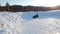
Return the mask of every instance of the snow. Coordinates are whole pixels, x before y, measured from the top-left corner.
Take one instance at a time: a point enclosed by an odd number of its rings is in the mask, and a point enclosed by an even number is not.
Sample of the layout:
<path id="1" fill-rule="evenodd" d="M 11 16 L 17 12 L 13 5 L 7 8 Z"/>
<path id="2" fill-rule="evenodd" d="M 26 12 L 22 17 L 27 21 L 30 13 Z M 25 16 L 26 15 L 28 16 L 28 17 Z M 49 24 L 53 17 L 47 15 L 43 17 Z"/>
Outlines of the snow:
<path id="1" fill-rule="evenodd" d="M 58 19 L 51 18 L 48 18 L 44 19 L 34 19 L 28 22 L 23 24 L 24 26 L 24 28 L 25 34 L 56 34 L 57 31 L 59 34 L 60 31 L 57 30 L 60 30 L 60 29 L 58 29 L 56 28 L 60 28 L 60 22 L 59 24 L 60 20 Z"/>
<path id="2" fill-rule="evenodd" d="M 0 34 L 60 34 L 60 11 L 54 11 L 56 12 L 50 11 L 52 12 L 0 12 Z M 35 16 L 36 13 L 38 13 L 39 17 L 35 19 L 32 18 L 34 14 Z"/>
<path id="3" fill-rule="evenodd" d="M 21 25 L 23 24 L 21 24 L 22 18 L 17 15 L 21 15 L 22 13 L 23 12 L 19 13 L 6 12 L 0 12 L 0 20 L 1 24 L 4 24 L 4 27 L 1 27 L 6 30 L 7 33 L 6 34 L 10 33 L 11 34 L 17 34 L 19 30 L 20 33 L 22 30 L 21 26 L 22 27 Z M 19 27 L 20 27 L 20 28 L 19 29 Z"/>

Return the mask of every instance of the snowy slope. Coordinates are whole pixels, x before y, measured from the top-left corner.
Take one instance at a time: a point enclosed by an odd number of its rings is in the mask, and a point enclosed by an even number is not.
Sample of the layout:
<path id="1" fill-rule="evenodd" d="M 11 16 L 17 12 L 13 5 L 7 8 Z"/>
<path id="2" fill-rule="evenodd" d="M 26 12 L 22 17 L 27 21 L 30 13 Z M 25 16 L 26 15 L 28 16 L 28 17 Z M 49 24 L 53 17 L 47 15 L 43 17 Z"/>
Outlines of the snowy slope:
<path id="1" fill-rule="evenodd" d="M 0 34 L 60 34 L 60 18 L 59 14 L 60 16 L 60 11 L 56 11 L 54 12 L 15 12 L 17 13 L 9 12 L 0 12 Z M 39 17 L 35 19 L 34 19 L 31 17 L 35 14 L 38 13 Z"/>
<path id="2" fill-rule="evenodd" d="M 44 19 L 34 19 L 26 23 L 23 23 L 24 26 L 23 27 L 25 32 L 23 33 L 28 34 L 60 34 L 59 31 L 60 33 L 60 19 L 48 18 Z"/>
<path id="3" fill-rule="evenodd" d="M 21 13 L 11 13 L 11 12 L 0 12 L 0 24 L 3 24 L 3 27 L 1 28 L 1 30 L 0 30 L 2 32 L 2 31 L 4 29 L 5 32 L 7 32 L 5 34 L 9 34 L 10 33 L 10 34 L 18 34 L 19 33 L 20 34 L 22 30 L 22 26 L 21 26 L 22 24 L 21 24 L 22 18 L 17 15 L 21 15 L 22 14 L 22 12 Z M 19 32 L 20 32 L 20 33 Z M 1 34 L 1 33 L 0 33 Z"/>

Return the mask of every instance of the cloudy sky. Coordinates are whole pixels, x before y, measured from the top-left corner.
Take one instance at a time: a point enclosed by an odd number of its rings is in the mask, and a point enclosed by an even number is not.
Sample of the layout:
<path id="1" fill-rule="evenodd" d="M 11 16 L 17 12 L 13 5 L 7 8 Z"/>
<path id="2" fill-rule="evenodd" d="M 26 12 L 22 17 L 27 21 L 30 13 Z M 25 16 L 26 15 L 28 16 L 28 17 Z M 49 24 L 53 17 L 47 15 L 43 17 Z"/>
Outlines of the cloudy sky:
<path id="1" fill-rule="evenodd" d="M 60 0 L 0 0 L 0 4 L 3 6 L 7 3 L 5 2 L 9 2 L 10 5 L 21 5 L 25 6 L 28 5 L 39 6 L 53 6 L 60 5 Z"/>

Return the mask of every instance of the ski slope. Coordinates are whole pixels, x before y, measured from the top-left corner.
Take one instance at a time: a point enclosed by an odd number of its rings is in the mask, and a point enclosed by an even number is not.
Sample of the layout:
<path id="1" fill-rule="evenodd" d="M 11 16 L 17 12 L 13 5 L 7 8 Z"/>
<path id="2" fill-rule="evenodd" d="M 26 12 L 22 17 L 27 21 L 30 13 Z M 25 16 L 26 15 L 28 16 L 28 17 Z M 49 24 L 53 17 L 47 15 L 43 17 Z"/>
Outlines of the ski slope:
<path id="1" fill-rule="evenodd" d="M 60 11 L 54 11 L 56 12 L 52 11 L 51 12 L 0 12 L 0 34 L 60 34 Z M 38 13 L 39 17 L 34 19 L 32 17 L 37 13 Z"/>

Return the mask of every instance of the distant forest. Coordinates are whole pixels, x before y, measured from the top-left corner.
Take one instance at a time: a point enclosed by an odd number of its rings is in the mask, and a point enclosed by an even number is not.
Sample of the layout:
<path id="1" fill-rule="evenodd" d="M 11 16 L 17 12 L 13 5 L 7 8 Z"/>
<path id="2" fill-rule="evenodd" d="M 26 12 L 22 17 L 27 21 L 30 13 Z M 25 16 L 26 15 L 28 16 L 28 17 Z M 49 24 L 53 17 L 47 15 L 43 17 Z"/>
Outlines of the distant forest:
<path id="1" fill-rule="evenodd" d="M 38 6 L 30 6 L 32 5 L 27 6 L 17 5 L 12 5 L 11 7 L 7 1 L 6 6 L 0 6 L 0 11 L 5 11 L 16 12 L 25 12 L 36 11 L 45 11 L 56 10 L 60 9 L 60 5 L 58 6 L 50 7 Z"/>

